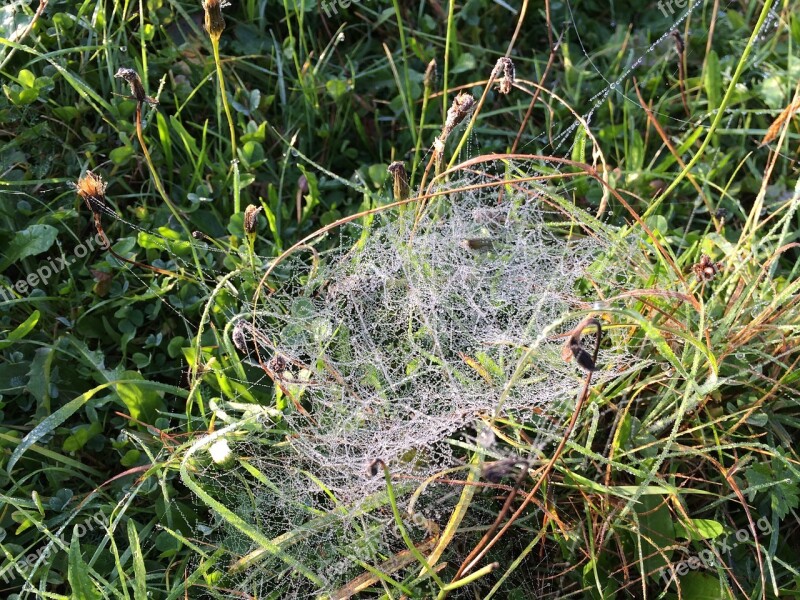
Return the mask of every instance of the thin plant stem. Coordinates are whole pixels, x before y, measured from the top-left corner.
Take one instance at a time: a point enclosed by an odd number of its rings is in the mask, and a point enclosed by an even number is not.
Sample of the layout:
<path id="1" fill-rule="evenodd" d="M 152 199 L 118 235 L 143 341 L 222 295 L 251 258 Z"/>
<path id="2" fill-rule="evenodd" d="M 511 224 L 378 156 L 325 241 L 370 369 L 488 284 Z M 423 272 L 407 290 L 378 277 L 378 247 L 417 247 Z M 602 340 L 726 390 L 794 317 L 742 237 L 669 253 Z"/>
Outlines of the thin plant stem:
<path id="1" fill-rule="evenodd" d="M 241 208 L 238 162 L 238 156 L 235 129 L 234 123 L 229 103 L 227 97 L 221 63 L 219 48 L 219 36 L 211 35 L 211 41 L 221 99 L 228 123 L 230 135 L 232 158 L 231 164 L 233 171 L 233 185 L 234 205 L 233 210 L 234 214 L 239 213 Z"/>
<path id="2" fill-rule="evenodd" d="M 424 129 L 426 113 L 429 99 L 431 94 L 430 88 L 426 86 L 423 92 L 423 97 L 418 132 L 416 140 L 415 153 L 412 169 L 409 181 L 413 182 L 414 178 L 420 158 L 422 141 L 422 134 Z"/>

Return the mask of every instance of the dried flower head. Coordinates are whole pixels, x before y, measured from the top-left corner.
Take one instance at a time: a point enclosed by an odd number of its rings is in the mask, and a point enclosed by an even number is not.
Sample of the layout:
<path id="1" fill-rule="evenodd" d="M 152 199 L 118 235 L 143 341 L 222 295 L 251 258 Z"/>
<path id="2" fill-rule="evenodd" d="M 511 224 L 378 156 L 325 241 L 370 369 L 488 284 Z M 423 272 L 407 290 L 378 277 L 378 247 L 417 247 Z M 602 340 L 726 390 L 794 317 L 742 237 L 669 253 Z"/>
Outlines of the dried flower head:
<path id="1" fill-rule="evenodd" d="M 447 117 L 440 137 L 443 141 L 457 125 L 458 126 L 472 110 L 475 104 L 475 99 L 470 93 L 462 92 L 455 97 L 451 106 L 447 113 Z"/>
<path id="2" fill-rule="evenodd" d="M 708 255 L 703 254 L 699 262 L 693 266 L 694 273 L 699 281 L 706 282 L 713 280 L 722 268 L 722 262 L 713 262 Z"/>
<path id="3" fill-rule="evenodd" d="M 146 94 L 140 78 L 136 71 L 130 68 L 123 67 L 118 69 L 117 73 L 113 76 L 115 77 L 124 79 L 130 86 L 132 97 L 139 102 L 144 102 L 152 100 Z"/>
<path id="4" fill-rule="evenodd" d="M 376 476 L 380 470 L 387 468 L 385 464 L 382 460 L 378 458 L 371 461 L 367 467 L 367 473 L 372 477 Z"/>
<path id="5" fill-rule="evenodd" d="M 403 161 L 393 161 L 386 170 L 393 175 L 393 190 L 395 202 L 407 199 L 409 195 L 408 177 Z"/>
<path id="6" fill-rule="evenodd" d="M 245 330 L 247 327 L 246 321 L 237 321 L 233 329 L 232 338 L 234 344 L 237 349 L 244 354 L 248 354 L 248 350 L 247 343 L 248 339 Z"/>
<path id="7" fill-rule="evenodd" d="M 245 211 L 244 218 L 244 230 L 249 235 L 255 234 L 257 227 L 257 217 L 259 213 L 263 208 L 262 206 L 257 207 L 254 205 L 248 205 Z"/>
<path id="8" fill-rule="evenodd" d="M 511 457 L 485 463 L 482 472 L 483 477 L 488 481 L 492 483 L 499 483 L 505 477 L 510 476 L 515 474 L 519 466 L 527 466 L 527 462 L 519 458 Z"/>
<path id="9" fill-rule="evenodd" d="M 280 354 L 275 354 L 268 362 L 267 366 L 274 372 L 280 374 L 284 372 L 287 368 L 287 363 L 285 357 Z"/>
<path id="10" fill-rule="evenodd" d="M 424 84 L 424 88 L 430 91 L 433 87 L 433 85 L 437 77 L 437 67 L 436 60 L 432 59 L 428 64 L 425 72 L 423 84 Z"/>
<path id="11" fill-rule="evenodd" d="M 229 3 L 223 0 L 204 0 L 202 4 L 205 14 L 205 29 L 214 38 L 219 39 L 226 26 L 224 18 L 222 14 L 222 8 L 229 6 Z"/>
<path id="12" fill-rule="evenodd" d="M 562 351 L 562 359 L 568 362 L 574 357 L 579 366 L 588 371 L 597 371 L 597 366 L 594 358 L 581 344 L 581 336 L 584 329 L 591 326 L 597 328 L 597 347 L 599 347 L 600 338 L 602 334 L 602 329 L 600 321 L 593 317 L 587 317 L 577 325 L 567 340 Z"/>
<path id="13" fill-rule="evenodd" d="M 480 251 L 491 250 L 494 245 L 494 240 L 491 238 L 466 238 L 459 241 L 459 246 L 467 250 L 476 251 Z"/>
<path id="14" fill-rule="evenodd" d="M 492 72 L 492 78 L 498 78 L 502 74 L 499 84 L 499 90 L 501 94 L 509 94 L 515 81 L 515 68 L 513 63 L 509 57 L 501 57 L 497 62 Z"/>
<path id="15" fill-rule="evenodd" d="M 79 179 L 75 187 L 78 194 L 84 201 L 94 215 L 98 215 L 102 213 L 106 205 L 105 193 L 106 185 L 102 178 L 91 171 L 87 170 L 86 175 Z"/>

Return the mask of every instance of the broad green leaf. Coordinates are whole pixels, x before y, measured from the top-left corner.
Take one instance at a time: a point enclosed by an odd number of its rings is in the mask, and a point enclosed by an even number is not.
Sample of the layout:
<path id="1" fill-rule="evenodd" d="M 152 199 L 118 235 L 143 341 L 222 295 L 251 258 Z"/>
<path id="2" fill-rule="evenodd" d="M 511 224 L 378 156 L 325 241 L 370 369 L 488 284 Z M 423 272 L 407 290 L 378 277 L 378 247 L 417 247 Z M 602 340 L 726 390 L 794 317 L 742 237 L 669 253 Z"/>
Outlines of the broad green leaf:
<path id="1" fill-rule="evenodd" d="M 148 424 L 152 424 L 159 415 L 159 411 L 163 411 L 166 408 L 161 395 L 158 391 L 138 385 L 137 380 L 144 382 L 144 377 L 136 371 L 125 371 L 122 376 L 128 380 L 117 385 L 116 390 L 120 398 L 127 407 L 131 417 Z"/>
<path id="2" fill-rule="evenodd" d="M 123 165 L 128 162 L 133 155 L 134 151 L 133 147 L 129 145 L 126 145 L 115 148 L 109 152 L 109 157 L 115 165 Z"/>
<path id="3" fill-rule="evenodd" d="M 45 224 L 34 224 L 21 231 L 17 232 L 9 244 L 4 248 L 0 262 L 0 272 L 2 272 L 12 264 L 27 257 L 43 253 L 47 251 L 54 243 L 58 233 L 56 228 Z"/>
<path id="4" fill-rule="evenodd" d="M 708 519 L 691 519 L 691 523 L 688 527 L 680 523 L 675 524 L 677 537 L 693 540 L 712 539 L 718 537 L 723 533 L 724 529 L 723 525 L 717 521 Z"/>
<path id="5" fill-rule="evenodd" d="M 52 365 L 55 353 L 51 347 L 43 347 L 36 350 L 30 365 L 29 378 L 26 387 L 27 391 L 41 404 L 49 400 L 50 396 L 51 374 Z"/>
<path id="6" fill-rule="evenodd" d="M 719 579 L 717 577 L 708 575 L 699 571 L 690 571 L 680 578 L 681 593 L 683 598 L 694 600 L 732 600 L 731 596 L 721 588 Z M 690 568 L 695 565 L 687 562 Z"/>
<path id="7" fill-rule="evenodd" d="M 24 87 L 29 88 L 34 87 L 36 76 L 30 71 L 26 69 L 22 69 L 18 74 L 18 78 L 20 82 Z"/>

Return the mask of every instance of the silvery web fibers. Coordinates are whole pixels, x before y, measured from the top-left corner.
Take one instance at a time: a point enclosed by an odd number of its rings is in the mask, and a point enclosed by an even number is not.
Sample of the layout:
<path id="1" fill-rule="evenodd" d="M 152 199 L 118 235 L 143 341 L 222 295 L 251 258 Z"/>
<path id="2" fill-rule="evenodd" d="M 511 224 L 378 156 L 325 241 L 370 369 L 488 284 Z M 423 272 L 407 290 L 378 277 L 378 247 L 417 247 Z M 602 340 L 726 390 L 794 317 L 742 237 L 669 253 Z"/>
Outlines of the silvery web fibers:
<path id="1" fill-rule="evenodd" d="M 414 223 L 414 210 L 377 216 L 361 237 L 320 258 L 319 264 L 310 268 L 308 256 L 295 255 L 281 270 L 293 274 L 292 280 L 253 309 L 256 319 L 243 318 L 233 326 L 239 347 L 257 346 L 262 360 L 281 367 L 278 374 L 283 385 L 299 397 L 307 412 L 289 409 L 279 427 L 262 440 L 255 430 L 241 449 L 274 486 L 257 485 L 228 505 L 275 538 L 305 527 L 284 549 L 318 571 L 331 590 L 361 571 L 348 556 L 367 557 L 372 565 L 381 561 L 362 548 L 379 548 L 381 557 L 403 549 L 385 504 L 373 510 L 369 504 L 384 487 L 382 477 L 368 478 L 365 467 L 376 457 L 385 461 L 398 481 L 423 478 L 460 462 L 447 438 L 459 431 L 475 427 L 480 416 L 492 417 L 502 393 L 524 352 L 551 323 L 585 304 L 575 286 L 592 269 L 592 277 L 612 280 L 618 274 L 596 272 L 597 259 L 611 243 L 598 234 L 569 241 L 549 231 L 557 216 L 545 211 L 535 189 L 506 194 L 498 204 L 496 186 L 480 190 L 445 193 L 430 205 L 419 222 Z M 560 358 L 561 340 L 542 344 L 505 400 L 502 415 L 536 423 L 537 440 L 545 444 L 558 436 L 568 402 L 573 401 L 582 380 L 579 372 Z M 457 498 L 458 489 L 430 485 L 417 507 L 443 526 Z M 290 571 L 273 558 L 245 577 L 276 586 Z M 224 544 L 245 554 L 256 546 L 237 533 L 238 545 Z M 295 586 L 296 594 L 320 592 L 312 583 Z M 477 178 L 450 183 L 450 190 L 486 180 Z M 469 365 L 465 357 L 480 361 L 483 373 Z M 398 486 L 402 503 L 412 488 Z M 320 528 L 313 525 L 325 514 L 332 515 Z M 600 360 L 614 362 L 613 349 Z"/>

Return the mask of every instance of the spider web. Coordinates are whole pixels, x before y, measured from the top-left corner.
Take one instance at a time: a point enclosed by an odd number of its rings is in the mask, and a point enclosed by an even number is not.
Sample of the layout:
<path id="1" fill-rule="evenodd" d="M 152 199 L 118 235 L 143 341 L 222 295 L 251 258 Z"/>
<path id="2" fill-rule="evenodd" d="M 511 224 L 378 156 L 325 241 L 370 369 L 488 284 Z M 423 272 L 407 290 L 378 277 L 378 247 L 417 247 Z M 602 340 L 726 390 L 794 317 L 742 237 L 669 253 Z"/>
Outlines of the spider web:
<path id="1" fill-rule="evenodd" d="M 382 567 L 394 577 L 419 571 L 419 564 L 409 558 L 391 510 L 384 478 L 367 473 L 374 459 L 385 461 L 411 538 L 430 552 L 456 505 L 469 470 L 464 452 L 480 451 L 489 462 L 509 459 L 509 452 L 487 432 L 496 418 L 524 424 L 532 439 L 531 457 L 559 438 L 582 383 L 582 371 L 561 359 L 562 337 L 579 319 L 568 315 L 604 306 L 598 290 L 609 296 L 626 290 L 630 270 L 647 261 L 637 240 L 618 240 L 613 226 L 574 206 L 576 187 L 583 181 L 603 195 L 601 183 L 586 176 L 557 178 L 566 171 L 555 161 L 504 160 L 484 163 L 438 184 L 429 203 L 382 212 L 340 229 L 333 249 L 301 248 L 276 267 L 267 287 L 254 296 L 244 295 L 273 259 L 257 256 L 260 273 L 231 273 L 207 263 L 206 280 L 226 280 L 202 291 L 213 300 L 223 292 L 231 297 L 219 335 L 229 360 L 219 361 L 227 379 L 241 386 L 233 391 L 202 385 L 199 390 L 221 427 L 194 442 L 183 458 L 184 481 L 198 487 L 197 501 L 209 507 L 210 519 L 196 530 L 205 548 L 224 550 L 224 555 L 196 586 L 211 597 L 303 598 L 347 596 L 367 565 Z M 568 3 L 567 25 L 578 40 L 586 64 L 607 83 L 583 114 L 558 132 L 549 147 L 554 156 L 568 157 L 575 148 L 578 128 L 588 128 L 597 109 L 656 52 L 673 52 L 667 38 L 701 3 L 696 1 L 654 42 L 637 51 L 620 77 L 610 82 L 592 62 Z M 612 333 L 600 354 L 596 383 L 608 382 L 632 367 L 618 334 Z M 169 258 L 153 266 L 171 270 L 194 268 L 167 238 L 123 221 Z M 488 526 L 497 512 L 474 510 L 461 522 L 464 530 Z M 164 302 L 194 335 L 201 326 L 184 318 L 179 295 Z M 274 390 L 274 403 L 265 407 L 253 397 L 263 390 Z M 209 243 L 193 242 L 212 256 L 221 252 Z M 444 558 L 456 562 L 463 557 L 457 548 Z M 634 97 L 622 96 L 636 110 L 642 110 Z M 417 582 L 424 596 L 430 582 Z M 533 574 L 539 564 L 522 566 Z M 452 483 L 435 483 L 437 474 Z"/>

